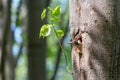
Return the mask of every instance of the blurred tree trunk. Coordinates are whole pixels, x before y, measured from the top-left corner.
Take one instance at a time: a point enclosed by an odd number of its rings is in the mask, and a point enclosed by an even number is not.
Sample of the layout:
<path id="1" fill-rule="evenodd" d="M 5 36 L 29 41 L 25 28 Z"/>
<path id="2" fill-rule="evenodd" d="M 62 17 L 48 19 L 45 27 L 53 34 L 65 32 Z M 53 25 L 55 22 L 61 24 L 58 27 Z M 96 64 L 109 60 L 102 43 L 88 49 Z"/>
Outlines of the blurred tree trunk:
<path id="1" fill-rule="evenodd" d="M 14 56 L 12 52 L 12 48 L 14 40 L 14 36 L 12 35 L 14 35 L 12 31 L 11 30 L 10 28 L 9 30 L 7 38 L 8 37 L 6 48 L 7 56 L 6 54 L 5 68 L 5 74 L 6 80 L 15 80 L 15 70 L 16 66 L 14 66 Z M 10 22 L 11 22 L 11 21 L 10 20 Z"/>
<path id="2" fill-rule="evenodd" d="M 1 76 L 1 53 L 2 41 L 2 30 L 3 32 L 2 22 L 3 18 L 2 20 L 3 7 L 2 0 L 0 0 L 0 80 L 2 79 Z"/>
<path id="3" fill-rule="evenodd" d="M 49 1 L 47 0 L 27 0 L 28 16 L 28 76 L 29 80 L 46 80 L 45 62 L 46 46 L 46 41 L 45 39 L 41 39 L 39 38 L 39 34 L 40 26 L 42 26 L 43 22 L 47 22 L 46 21 L 42 21 L 41 22 L 40 17 L 42 10 L 47 6 L 45 5 L 49 3 Z"/>
<path id="4" fill-rule="evenodd" d="M 3 21 L 2 19 L 3 25 L 2 24 L 3 28 L 3 30 L 2 34 L 3 32 L 2 37 L 2 49 L 1 62 L 1 74 L 2 80 L 6 80 L 6 61 L 5 63 L 7 55 L 8 51 L 7 53 L 7 48 L 10 48 L 8 47 L 7 46 L 8 38 L 9 34 L 8 36 L 10 30 L 10 26 L 11 20 L 10 19 L 11 11 L 10 13 L 11 5 L 11 0 L 4 0 L 3 3 L 3 8 L 4 6 L 3 13 Z M 10 79 L 9 78 L 9 80 L 10 80 Z"/>
<path id="5" fill-rule="evenodd" d="M 70 0 L 70 30 L 71 36 L 73 41 L 79 39 L 81 40 L 82 44 L 78 45 L 77 47 L 74 45 L 73 44 L 72 51 L 72 55 L 73 73 L 73 79 L 76 80 L 120 80 L 120 15 L 119 17 L 120 11 L 120 0 Z M 78 47 L 82 47 L 83 48 L 78 48 Z"/>
<path id="6" fill-rule="evenodd" d="M 0 0 L 0 66 L 1 64 L 1 48 L 2 36 L 2 28 L 3 30 L 2 24 L 2 20 L 4 19 L 2 19 L 3 7 L 2 0 Z"/>
<path id="7" fill-rule="evenodd" d="M 6 4 L 5 2 L 6 8 L 8 4 L 9 5 L 8 8 L 9 13 L 6 15 L 9 15 L 7 19 L 6 18 L 6 22 L 8 19 L 9 23 L 7 23 L 8 25 L 7 29 L 8 28 L 7 36 L 6 34 L 7 40 L 6 49 L 6 53 L 5 66 L 5 80 L 15 80 L 15 72 L 14 61 L 14 57 L 12 53 L 12 47 L 14 39 L 13 32 L 11 30 L 11 8 L 12 0 L 7 1 L 7 0 L 6 1 Z"/>

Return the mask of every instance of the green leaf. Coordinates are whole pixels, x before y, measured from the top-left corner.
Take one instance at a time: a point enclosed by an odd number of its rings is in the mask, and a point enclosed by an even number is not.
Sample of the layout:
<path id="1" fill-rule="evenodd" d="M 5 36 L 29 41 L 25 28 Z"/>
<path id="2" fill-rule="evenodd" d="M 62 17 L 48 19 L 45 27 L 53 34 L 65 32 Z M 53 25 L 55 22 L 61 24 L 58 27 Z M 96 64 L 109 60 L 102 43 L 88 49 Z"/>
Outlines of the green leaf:
<path id="1" fill-rule="evenodd" d="M 50 20 L 56 22 L 60 22 L 60 19 L 51 17 Z"/>
<path id="2" fill-rule="evenodd" d="M 55 21 L 57 19 L 54 18 L 50 18 L 51 21 Z"/>
<path id="3" fill-rule="evenodd" d="M 64 32 L 61 30 L 56 30 L 56 31 L 58 38 L 60 38 L 64 36 Z"/>
<path id="4" fill-rule="evenodd" d="M 44 9 L 41 14 L 41 20 L 43 20 L 46 16 L 46 9 Z"/>
<path id="5" fill-rule="evenodd" d="M 60 12 L 61 14 L 60 10 L 60 6 L 55 7 L 52 11 L 52 15 L 55 16 L 60 16 Z"/>
<path id="6" fill-rule="evenodd" d="M 68 72 L 72 74 L 72 72 L 67 65 L 66 69 Z"/>
<path id="7" fill-rule="evenodd" d="M 46 8 L 50 11 L 52 11 L 52 9 L 50 7 Z"/>
<path id="8" fill-rule="evenodd" d="M 52 25 L 50 24 L 46 24 L 48 25 L 44 24 L 41 28 L 39 36 L 42 37 L 40 36 L 45 37 L 50 35 Z"/>

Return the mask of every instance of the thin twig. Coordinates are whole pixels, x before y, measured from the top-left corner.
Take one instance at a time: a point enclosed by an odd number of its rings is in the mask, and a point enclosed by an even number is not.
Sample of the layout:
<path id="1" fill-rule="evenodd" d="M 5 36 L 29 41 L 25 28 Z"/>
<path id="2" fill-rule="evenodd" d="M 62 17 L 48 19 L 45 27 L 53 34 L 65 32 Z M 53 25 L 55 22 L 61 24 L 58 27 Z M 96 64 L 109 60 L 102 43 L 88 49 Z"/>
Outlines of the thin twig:
<path id="1" fill-rule="evenodd" d="M 64 32 L 66 32 L 62 39 L 58 42 L 61 42 L 57 44 L 61 44 L 61 46 L 58 51 L 59 52 L 57 58 L 55 69 L 55 70 L 51 79 L 51 80 L 55 80 L 56 73 L 57 73 L 60 61 L 61 57 L 61 49 L 63 48 L 61 48 L 63 44 L 63 42 L 65 38 L 67 35 L 69 23 L 69 21 L 67 22 L 67 26 Z M 67 60 L 67 57 L 66 58 Z"/>
<path id="2" fill-rule="evenodd" d="M 22 53 L 23 43 L 23 41 L 20 46 L 20 47 L 17 57 L 15 58 L 14 65 L 14 69 L 17 65 L 17 63 Z"/>
<path id="3" fill-rule="evenodd" d="M 19 20 L 19 18 L 21 10 L 22 2 L 24 0 L 20 0 L 19 4 L 17 8 L 16 15 L 17 16 L 16 21 L 16 25 L 18 26 L 20 18 Z"/>
<path id="4" fill-rule="evenodd" d="M 21 10 L 23 0 L 20 0 L 19 3 L 18 8 L 17 6 L 16 17 L 17 15 L 16 22 L 16 26 L 21 26 L 19 25 L 18 24 L 20 20 L 19 18 Z M 18 60 L 19 59 L 22 52 L 21 53 L 23 46 L 23 41 L 20 45 L 20 48 L 17 56 L 14 60 L 14 69 L 16 67 Z M 14 33 L 13 32 L 13 34 L 14 34 Z"/>
<path id="5" fill-rule="evenodd" d="M 66 66 L 68 66 L 67 56 L 66 53 L 59 40 L 58 41 L 58 43 L 60 47 L 64 54 L 66 63 Z M 53 24 L 52 23 L 53 27 L 52 27 L 54 31 L 56 36 L 57 36 L 57 39 L 58 39 L 58 35 L 57 35 L 56 30 Z"/>

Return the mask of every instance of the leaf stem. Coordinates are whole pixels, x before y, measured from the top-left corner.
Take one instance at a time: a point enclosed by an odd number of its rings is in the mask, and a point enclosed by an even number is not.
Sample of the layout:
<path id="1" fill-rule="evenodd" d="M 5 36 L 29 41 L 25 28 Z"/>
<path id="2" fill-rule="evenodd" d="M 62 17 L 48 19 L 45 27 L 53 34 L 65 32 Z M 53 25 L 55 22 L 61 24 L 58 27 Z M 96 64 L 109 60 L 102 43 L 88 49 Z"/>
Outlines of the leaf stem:
<path id="1" fill-rule="evenodd" d="M 67 54 L 66 53 L 59 40 L 58 41 L 59 45 L 63 52 L 65 57 L 66 65 L 67 67 L 68 65 Z M 58 40 L 58 34 L 57 36 L 56 30 L 52 22 L 52 26 L 54 27 L 52 27 L 55 34 Z"/>
<path id="2" fill-rule="evenodd" d="M 70 71 L 68 63 L 67 54 L 62 46 L 62 45 L 59 40 L 58 41 L 58 43 L 61 49 L 62 50 L 65 57 L 66 65 L 66 69 L 71 75 L 72 73 L 72 71 Z M 57 36 L 56 30 L 52 22 L 52 26 L 54 27 L 52 27 L 55 34 L 57 38 L 58 39 L 58 34 Z"/>

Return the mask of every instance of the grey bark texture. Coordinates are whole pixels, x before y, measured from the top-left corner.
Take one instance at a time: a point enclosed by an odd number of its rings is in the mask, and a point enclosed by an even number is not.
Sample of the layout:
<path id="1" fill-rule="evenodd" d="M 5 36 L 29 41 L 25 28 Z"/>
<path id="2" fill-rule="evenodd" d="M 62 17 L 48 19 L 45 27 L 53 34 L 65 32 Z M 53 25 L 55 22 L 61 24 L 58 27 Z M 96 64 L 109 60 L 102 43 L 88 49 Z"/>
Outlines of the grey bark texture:
<path id="1" fill-rule="evenodd" d="M 78 51 L 74 45 L 72 49 L 72 54 L 73 72 L 73 80 L 120 80 L 120 58 L 120 16 L 119 18 L 120 10 L 120 1 L 118 0 L 76 0 L 70 0 L 69 4 L 70 6 L 70 31 L 72 40 L 74 40 L 76 35 L 75 34 L 78 29 L 83 32 L 82 33 L 81 35 L 77 34 L 78 37 L 79 35 L 82 39 L 82 42 L 81 47 L 82 45 L 81 51 L 81 55 Z"/>

